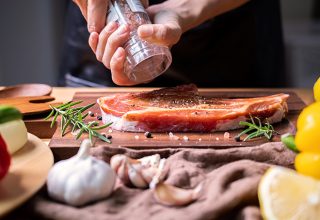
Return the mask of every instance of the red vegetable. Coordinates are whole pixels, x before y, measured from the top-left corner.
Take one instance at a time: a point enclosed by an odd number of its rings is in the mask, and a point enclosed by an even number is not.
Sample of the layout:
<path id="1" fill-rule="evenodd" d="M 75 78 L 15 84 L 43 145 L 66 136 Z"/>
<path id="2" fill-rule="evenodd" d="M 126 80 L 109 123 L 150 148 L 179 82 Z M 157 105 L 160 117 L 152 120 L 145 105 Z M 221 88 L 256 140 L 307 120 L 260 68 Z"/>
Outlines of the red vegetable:
<path id="1" fill-rule="evenodd" d="M 0 133 L 0 180 L 6 175 L 9 169 L 10 163 L 11 161 L 11 157 L 7 149 L 6 143 L 5 142 Z"/>

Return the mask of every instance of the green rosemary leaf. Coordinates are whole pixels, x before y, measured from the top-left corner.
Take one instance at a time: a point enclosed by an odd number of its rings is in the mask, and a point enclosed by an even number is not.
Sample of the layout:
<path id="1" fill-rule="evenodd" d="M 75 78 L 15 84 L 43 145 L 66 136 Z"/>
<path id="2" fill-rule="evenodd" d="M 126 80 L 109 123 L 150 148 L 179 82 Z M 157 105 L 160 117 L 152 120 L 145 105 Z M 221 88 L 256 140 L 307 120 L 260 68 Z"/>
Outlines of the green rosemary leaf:
<path id="1" fill-rule="evenodd" d="M 67 102 L 67 103 L 57 107 L 58 109 L 63 110 L 74 106 L 79 104 L 83 102 L 84 101 L 78 101 L 74 102 Z"/>
<path id="2" fill-rule="evenodd" d="M 61 123 L 60 127 L 61 133 L 62 135 L 62 132 L 64 125 L 66 121 L 65 115 L 64 117 L 62 114 L 61 119 Z"/>
<path id="3" fill-rule="evenodd" d="M 80 129 L 79 132 L 76 137 L 77 141 L 79 139 L 85 130 L 84 126 L 83 128 Z"/>
<path id="4" fill-rule="evenodd" d="M 95 127 L 92 127 L 93 130 L 99 130 L 109 127 L 112 123 L 111 121 L 110 123 L 103 125 Z"/>
<path id="5" fill-rule="evenodd" d="M 93 142 L 92 135 L 92 131 L 87 132 L 89 133 L 89 139 L 91 142 L 92 144 Z"/>
<path id="6" fill-rule="evenodd" d="M 66 135 L 65 134 L 65 132 L 67 128 L 70 124 L 71 123 L 71 119 L 69 118 L 64 125 L 62 131 L 62 136 Z"/>
<path id="7" fill-rule="evenodd" d="M 44 120 L 47 120 L 52 117 L 55 112 L 54 109 L 53 110 L 51 104 L 50 107 L 52 109 L 50 113 Z"/>
<path id="8" fill-rule="evenodd" d="M 103 141 L 109 143 L 111 143 L 110 139 L 109 139 L 106 137 L 95 131 L 93 131 L 93 135 L 97 137 Z"/>
<path id="9" fill-rule="evenodd" d="M 258 128 L 255 124 L 248 122 L 244 121 L 240 121 L 239 124 L 239 125 L 244 126 L 246 126 L 252 128 L 258 129 Z"/>
<path id="10" fill-rule="evenodd" d="M 245 141 L 252 139 L 256 137 L 258 137 L 264 134 L 264 132 L 262 131 L 256 131 L 258 132 L 254 132 L 248 135 L 244 140 Z"/>
<path id="11" fill-rule="evenodd" d="M 50 126 L 50 128 L 54 128 L 53 127 L 56 121 L 59 114 L 60 113 L 56 112 Z"/>
<path id="12" fill-rule="evenodd" d="M 87 114 L 82 115 L 82 119 L 85 119 L 89 114 L 90 113 L 85 113 Z"/>
<path id="13" fill-rule="evenodd" d="M 247 128 L 236 136 L 237 139 L 241 137 L 242 135 L 247 134 L 247 135 L 243 141 L 245 141 L 258 137 L 263 136 L 267 138 L 269 140 L 271 140 L 273 135 L 278 133 L 274 130 L 274 129 L 272 125 L 268 122 L 264 123 L 262 123 L 260 118 L 250 116 L 251 123 L 246 121 L 243 121 L 239 122 L 239 125 L 247 127 Z"/>
<path id="14" fill-rule="evenodd" d="M 246 134 L 255 129 L 256 128 L 249 127 L 243 131 L 239 134 L 236 136 L 240 137 L 245 134 Z"/>
<path id="15" fill-rule="evenodd" d="M 91 103 L 93 104 L 88 104 L 90 105 L 85 106 L 81 109 L 78 111 L 82 113 L 88 109 L 95 105 L 95 103 Z"/>
<path id="16" fill-rule="evenodd" d="M 76 139 L 79 139 L 84 132 L 88 133 L 92 142 L 93 135 L 94 136 L 106 142 L 111 143 L 111 141 L 104 136 L 97 132 L 97 131 L 105 128 L 111 125 L 111 123 L 104 125 L 99 126 L 99 122 L 97 121 L 85 122 L 84 119 L 90 114 L 84 112 L 96 104 L 92 103 L 84 106 L 75 106 L 83 102 L 81 101 L 77 101 L 75 102 L 68 102 L 59 106 L 50 106 L 52 110 L 46 118 L 46 120 L 53 116 L 53 119 L 50 126 L 51 128 L 56 123 L 58 116 L 61 116 L 61 135 L 64 136 L 68 127 L 72 126 L 71 132 L 75 132 L 77 128 L 80 132 L 76 135 Z"/>

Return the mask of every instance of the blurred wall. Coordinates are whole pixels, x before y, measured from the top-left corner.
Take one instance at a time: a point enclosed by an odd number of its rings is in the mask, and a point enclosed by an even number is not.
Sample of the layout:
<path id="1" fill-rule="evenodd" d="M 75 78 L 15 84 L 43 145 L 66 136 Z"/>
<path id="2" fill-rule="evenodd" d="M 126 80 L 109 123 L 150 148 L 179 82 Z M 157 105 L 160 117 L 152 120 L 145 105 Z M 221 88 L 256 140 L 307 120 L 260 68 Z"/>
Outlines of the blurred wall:
<path id="1" fill-rule="evenodd" d="M 281 0 L 282 5 L 283 27 L 286 56 L 286 72 L 288 85 L 292 87 L 311 87 L 320 75 L 320 22 L 318 12 L 319 14 L 319 4 L 315 5 L 317 0 Z"/>
<path id="2" fill-rule="evenodd" d="M 288 21 L 289 20 L 293 20 L 310 19 L 311 17 L 312 8 L 314 0 L 281 0 L 282 12 L 282 14 L 284 22 Z"/>
<path id="3" fill-rule="evenodd" d="M 2 29 L 0 39 L 0 85 L 7 85 L 21 83 L 31 83 L 40 82 L 55 85 L 58 71 L 58 67 L 61 44 L 61 34 L 63 29 L 64 7 L 65 0 L 10 0 L 8 1 L 1 1 L 0 5 L 0 25 Z"/>

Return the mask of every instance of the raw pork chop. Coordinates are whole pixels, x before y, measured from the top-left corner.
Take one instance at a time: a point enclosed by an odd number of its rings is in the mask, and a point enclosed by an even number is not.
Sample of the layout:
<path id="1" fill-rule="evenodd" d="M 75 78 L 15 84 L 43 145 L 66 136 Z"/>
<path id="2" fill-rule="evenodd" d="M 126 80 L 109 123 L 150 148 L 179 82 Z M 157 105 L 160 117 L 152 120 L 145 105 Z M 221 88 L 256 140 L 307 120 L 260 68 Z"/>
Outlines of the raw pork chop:
<path id="1" fill-rule="evenodd" d="M 252 115 L 268 121 L 270 123 L 280 122 L 285 116 L 288 110 L 286 101 L 289 95 L 285 94 L 278 94 L 264 97 L 233 99 L 226 99 L 205 97 L 198 94 L 198 89 L 194 84 L 189 85 L 184 85 L 172 88 L 166 88 L 149 92 L 117 94 L 99 98 L 97 101 L 100 106 L 104 123 L 113 122 L 112 127 L 117 130 L 137 132 L 152 131 L 152 132 L 187 131 L 207 132 L 216 131 L 225 131 L 239 128 L 239 122 L 248 120 Z"/>

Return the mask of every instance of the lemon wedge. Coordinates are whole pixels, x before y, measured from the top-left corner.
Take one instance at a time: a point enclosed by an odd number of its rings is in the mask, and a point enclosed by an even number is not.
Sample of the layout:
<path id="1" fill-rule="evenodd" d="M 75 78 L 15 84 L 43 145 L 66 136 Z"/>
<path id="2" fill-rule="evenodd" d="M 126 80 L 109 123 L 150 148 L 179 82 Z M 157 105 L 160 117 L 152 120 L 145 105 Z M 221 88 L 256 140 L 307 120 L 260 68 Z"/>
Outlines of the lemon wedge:
<path id="1" fill-rule="evenodd" d="M 259 185 L 258 193 L 262 214 L 264 219 L 273 220 L 320 220 L 320 181 L 307 176 L 301 175 L 294 171 L 283 167 L 271 167 L 262 178 Z"/>

